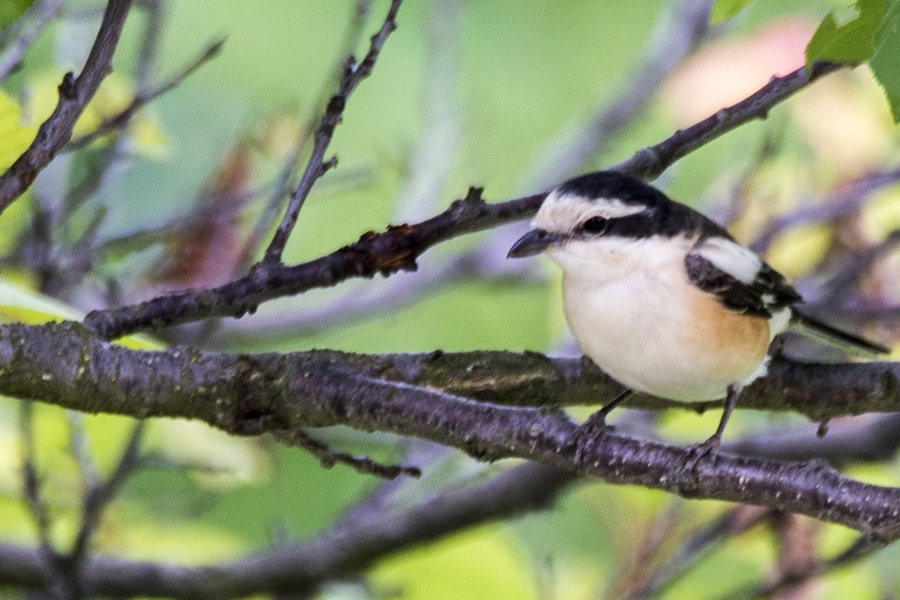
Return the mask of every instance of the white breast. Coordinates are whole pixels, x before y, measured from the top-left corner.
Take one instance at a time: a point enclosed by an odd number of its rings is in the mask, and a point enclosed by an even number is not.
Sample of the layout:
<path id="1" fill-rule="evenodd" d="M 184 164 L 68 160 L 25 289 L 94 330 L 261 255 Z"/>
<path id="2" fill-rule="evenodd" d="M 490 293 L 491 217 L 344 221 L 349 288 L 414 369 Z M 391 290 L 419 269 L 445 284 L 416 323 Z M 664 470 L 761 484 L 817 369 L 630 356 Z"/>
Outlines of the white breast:
<path id="1" fill-rule="evenodd" d="M 583 351 L 602 369 L 623 384 L 635 390 L 664 398 L 682 401 L 705 401 L 724 397 L 727 386 L 750 379 L 763 363 L 770 339 L 768 320 L 727 312 L 712 295 L 697 289 L 687 280 L 683 259 L 693 240 L 652 237 L 624 246 L 614 239 L 585 242 L 573 241 L 563 247 L 551 250 L 551 257 L 560 264 L 564 273 L 564 303 L 568 322 Z"/>

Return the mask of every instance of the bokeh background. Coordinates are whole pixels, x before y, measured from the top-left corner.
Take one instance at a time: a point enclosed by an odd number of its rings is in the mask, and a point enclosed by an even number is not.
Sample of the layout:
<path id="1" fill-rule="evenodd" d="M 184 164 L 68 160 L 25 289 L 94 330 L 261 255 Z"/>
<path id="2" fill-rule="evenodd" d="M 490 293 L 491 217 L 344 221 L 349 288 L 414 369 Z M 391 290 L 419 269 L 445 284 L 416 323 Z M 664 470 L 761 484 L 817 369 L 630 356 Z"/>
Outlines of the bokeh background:
<path id="1" fill-rule="evenodd" d="M 371 78 L 353 96 L 331 146 L 341 163 L 322 180 L 306 204 L 287 250 L 287 263 L 317 257 L 387 224 L 428 218 L 477 184 L 490 202 L 539 191 L 571 175 L 610 166 L 802 65 L 804 46 L 826 12 L 852 13 L 846 3 L 805 0 L 758 0 L 734 19 L 714 27 L 698 48 L 661 78 L 646 107 L 582 161 L 547 174 L 541 171 L 587 122 L 622 95 L 653 48 L 672 35 L 665 23 L 675 3 L 646 0 L 601 3 L 591 0 L 408 0 Z M 166 3 L 155 80 L 177 71 L 214 39 L 226 38 L 221 54 L 140 113 L 125 150 L 74 215 L 72 230 L 85 229 L 103 205 L 98 237 L 105 251 L 82 281 L 58 290 L 62 305 L 76 314 L 111 302 L 142 299 L 165 289 L 217 282 L 241 264 L 243 244 L 292 148 L 310 132 L 309 122 L 330 83 L 357 4 L 349 0 L 194 0 Z M 417 273 L 348 284 L 266 304 L 251 318 L 173 332 L 162 343 L 195 343 L 216 351 L 249 352 L 329 348 L 370 353 L 505 349 L 577 354 L 562 317 L 557 276 L 549 264 L 506 265 L 504 244 L 516 226 L 466 237 L 431 250 Z M 144 447 L 146 460 L 106 513 L 97 540 L 99 554 L 191 564 L 213 563 L 284 542 L 312 537 L 381 483 L 341 466 L 324 470 L 315 458 L 267 439 L 235 439 L 192 422 L 152 421 Z M 655 491 L 586 481 L 567 492 L 553 509 L 470 530 L 391 557 L 360 579 L 327 587 L 322 598 L 619 598 L 629 579 L 652 561 L 647 549 L 670 550 L 731 507 L 711 501 L 689 502 Z M 827 202 L 841 186 L 896 165 L 898 138 L 881 92 L 864 67 L 830 76 L 772 111 L 768 119 L 748 124 L 682 159 L 656 182 L 671 195 L 728 223 L 739 240 L 750 243 L 772 228 L 773 218 Z M 773 234 L 765 245 L 767 259 L 808 294 L 820 295 L 836 245 L 849 252 L 877 245 L 900 224 L 898 187 L 889 182 L 837 218 L 805 221 Z M 53 539 L 65 546 L 77 527 L 81 475 L 70 448 L 71 430 L 82 430 L 101 473 L 115 462 L 131 425 L 126 419 L 100 415 L 83 417 L 35 404 L 36 459 L 51 509 Z M 6 140 L 25 139 L 55 103 L 55 88 L 65 70 L 78 69 L 97 29 L 96 4 L 84 1 L 43 33 L 20 70 L 3 83 Z M 772 530 L 762 526 L 722 540 L 664 594 L 665 598 L 718 598 L 773 575 L 779 548 Z M 448 486 L 470 486 L 509 464 L 486 465 L 424 444 L 336 428 L 325 433 L 330 444 L 387 459 L 418 457 L 427 462 L 423 480 L 404 483 L 394 502 L 411 504 Z M 63 155 L 43 174 L 30 194 L 0 219 L 0 248 L 11 257 L 0 274 L 7 284 L 38 293 L 17 245 L 38 204 L 55 202 L 100 160 L 106 147 L 99 141 L 82 153 Z M 35 526 L 22 499 L 20 402 L 0 401 L 0 539 L 34 544 Z M 897 548 L 888 548 L 872 558 L 819 579 L 804 598 L 893 598 L 900 594 Z M 111 76 L 76 131 L 86 132 L 132 97 L 146 12 L 132 11 Z M 867 300 L 900 300 L 895 249 L 857 289 L 854 304 L 832 315 L 838 322 L 886 340 L 896 328 L 892 320 L 860 317 Z M 687 443 L 705 438 L 719 417 L 684 412 L 656 416 L 662 434 Z M 740 412 L 728 429 L 733 438 L 802 422 L 798 417 Z M 897 461 L 848 466 L 851 475 L 890 486 L 900 483 Z M 835 526 L 810 525 L 817 550 L 829 555 L 853 540 L 853 533 Z M 183 231 L 170 225 L 199 207 L 222 217 Z M 361 56 L 388 3 L 376 0 L 356 48 Z M 373 296 L 351 319 L 349 306 Z"/>

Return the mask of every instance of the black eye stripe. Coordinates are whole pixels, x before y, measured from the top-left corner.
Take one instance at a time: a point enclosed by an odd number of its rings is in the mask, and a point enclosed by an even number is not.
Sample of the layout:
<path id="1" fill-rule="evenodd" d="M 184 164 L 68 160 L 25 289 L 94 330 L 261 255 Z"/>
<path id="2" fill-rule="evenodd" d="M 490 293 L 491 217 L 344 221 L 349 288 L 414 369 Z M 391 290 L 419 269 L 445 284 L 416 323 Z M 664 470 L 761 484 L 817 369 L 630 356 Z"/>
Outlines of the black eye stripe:
<path id="1" fill-rule="evenodd" d="M 588 219 L 583 222 L 580 227 L 581 230 L 587 233 L 595 234 L 599 234 L 604 232 L 608 226 L 609 220 L 602 217 L 596 216 Z"/>

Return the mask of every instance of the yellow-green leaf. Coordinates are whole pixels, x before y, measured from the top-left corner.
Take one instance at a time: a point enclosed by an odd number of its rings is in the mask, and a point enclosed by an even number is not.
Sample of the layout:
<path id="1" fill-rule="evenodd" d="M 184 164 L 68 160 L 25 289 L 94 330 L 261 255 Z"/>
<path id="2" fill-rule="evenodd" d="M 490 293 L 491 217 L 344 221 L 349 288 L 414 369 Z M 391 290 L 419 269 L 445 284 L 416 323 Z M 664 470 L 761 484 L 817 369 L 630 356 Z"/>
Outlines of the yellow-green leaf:
<path id="1" fill-rule="evenodd" d="M 900 0 L 889 0 L 887 12 L 875 33 L 875 49 L 874 54 L 869 61 L 869 65 L 873 73 L 885 92 L 891 108 L 893 118 L 895 123 L 900 122 L 900 59 L 900 5 Z"/>
<path id="2" fill-rule="evenodd" d="M 859 16 L 839 26 L 833 12 L 829 13 L 820 24 L 806 48 L 806 57 L 807 67 L 817 60 L 854 64 L 863 63 L 873 56 L 875 49 L 875 33 L 879 26 L 885 13 L 884 0 L 858 0 L 855 5 Z"/>
<path id="3" fill-rule="evenodd" d="M 711 11 L 710 22 L 714 25 L 730 19 L 754 0 L 716 0 Z"/>

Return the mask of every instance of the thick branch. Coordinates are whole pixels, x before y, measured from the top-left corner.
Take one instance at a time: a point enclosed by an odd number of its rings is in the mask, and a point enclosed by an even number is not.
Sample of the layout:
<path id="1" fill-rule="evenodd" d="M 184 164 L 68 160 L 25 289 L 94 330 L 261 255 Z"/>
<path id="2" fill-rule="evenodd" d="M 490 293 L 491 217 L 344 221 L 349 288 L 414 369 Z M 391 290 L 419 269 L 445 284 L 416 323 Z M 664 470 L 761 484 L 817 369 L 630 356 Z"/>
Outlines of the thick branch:
<path id="1" fill-rule="evenodd" d="M 721 456 L 701 463 L 696 474 L 680 468 L 691 453 L 682 448 L 606 432 L 584 448 L 575 448 L 576 424 L 560 411 L 506 406 L 470 399 L 510 397 L 510 389 L 544 407 L 580 389 L 585 401 L 612 383 L 580 360 L 553 360 L 537 355 L 494 353 L 370 357 L 323 351 L 290 354 L 220 355 L 182 348 L 164 352 L 139 352 L 102 342 L 74 323 L 33 327 L 12 324 L 0 328 L 0 393 L 30 398 L 88 412 L 110 412 L 138 417 L 161 416 L 199 419 L 233 434 L 254 435 L 288 429 L 342 424 L 366 431 L 382 431 L 418 437 L 461 449 L 482 460 L 521 457 L 566 470 L 581 470 L 610 482 L 663 489 L 686 497 L 712 498 L 771 507 L 844 524 L 886 541 L 900 537 L 900 490 L 852 482 L 826 466 Z M 772 376 L 749 388 L 745 404 L 758 406 L 779 401 L 820 418 L 870 409 L 884 410 L 900 408 L 900 365 L 892 363 L 821 365 L 778 363 Z M 428 365 L 444 361 L 455 366 L 451 370 L 433 369 Z M 470 378 L 475 385 L 458 384 Z M 576 463 L 576 450 L 584 459 Z"/>
<path id="2" fill-rule="evenodd" d="M 38 174 L 70 139 L 75 122 L 93 96 L 102 81 L 112 68 L 112 59 L 132 0 L 109 0 L 97 36 L 80 75 L 76 78 L 68 72 L 59 87 L 59 100 L 53 113 L 40 127 L 34 140 L 29 147 L 0 178 L 0 214 L 29 187 Z"/>
<path id="3" fill-rule="evenodd" d="M 380 234 L 366 233 L 358 242 L 315 260 L 296 266 L 286 266 L 279 263 L 265 263 L 246 276 L 218 288 L 165 295 L 140 304 L 90 313 L 84 323 L 104 338 L 112 339 L 134 331 L 164 327 L 211 317 L 241 317 L 266 300 L 300 293 L 314 288 L 329 287 L 354 277 L 387 276 L 401 270 L 415 270 L 417 257 L 433 246 L 461 235 L 487 229 L 530 216 L 536 211 L 545 197 L 543 193 L 494 204 L 484 204 L 479 195 L 471 192 L 466 199 L 454 202 L 445 212 L 418 224 L 395 226 Z M 646 178 L 655 177 L 678 158 L 746 122 L 763 116 L 775 105 L 820 77 L 841 67 L 831 64 L 817 63 L 808 75 L 803 67 L 783 78 L 777 78 L 746 99 L 684 130 L 679 131 L 658 145 L 640 151 L 634 157 L 614 168 Z"/>

